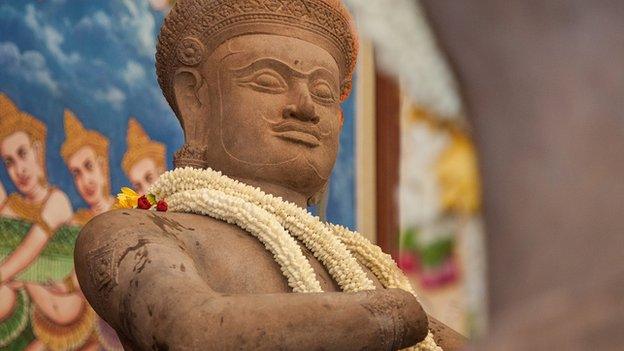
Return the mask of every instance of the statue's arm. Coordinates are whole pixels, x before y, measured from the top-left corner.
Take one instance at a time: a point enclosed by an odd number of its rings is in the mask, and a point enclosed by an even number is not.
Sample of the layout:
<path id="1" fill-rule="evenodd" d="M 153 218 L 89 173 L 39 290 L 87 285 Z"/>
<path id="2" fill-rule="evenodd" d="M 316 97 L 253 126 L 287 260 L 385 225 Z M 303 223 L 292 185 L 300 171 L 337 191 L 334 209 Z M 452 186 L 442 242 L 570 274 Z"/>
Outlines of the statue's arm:
<path id="1" fill-rule="evenodd" d="M 201 276 L 193 260 L 186 252 L 183 244 L 166 235 L 143 232 L 136 228 L 116 233 L 106 233 L 104 222 L 97 234 L 97 220 L 85 227 L 78 241 L 76 251 L 76 266 L 79 280 L 83 291 L 98 313 L 129 341 L 136 350 L 160 349 L 179 350 L 217 350 L 240 349 L 269 350 L 284 349 L 293 350 L 332 349 L 349 350 L 372 349 L 398 349 L 414 344 L 423 339 L 427 331 L 427 317 L 413 296 L 400 290 L 382 290 L 358 293 L 282 294 L 252 295 L 223 295 L 212 290 Z"/>

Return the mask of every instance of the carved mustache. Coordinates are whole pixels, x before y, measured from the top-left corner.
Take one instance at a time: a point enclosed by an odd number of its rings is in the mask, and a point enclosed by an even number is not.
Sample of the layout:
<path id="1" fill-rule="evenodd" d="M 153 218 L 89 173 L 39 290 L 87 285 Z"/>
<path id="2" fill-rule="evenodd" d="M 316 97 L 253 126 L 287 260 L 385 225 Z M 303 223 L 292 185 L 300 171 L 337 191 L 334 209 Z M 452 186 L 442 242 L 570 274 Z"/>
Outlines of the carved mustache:
<path id="1" fill-rule="evenodd" d="M 279 133 L 280 132 L 296 131 L 309 134 L 320 140 L 324 136 L 328 135 L 330 133 L 323 133 L 317 125 L 304 123 L 291 120 L 287 120 L 279 122 L 275 123 L 272 123 L 272 130 Z"/>

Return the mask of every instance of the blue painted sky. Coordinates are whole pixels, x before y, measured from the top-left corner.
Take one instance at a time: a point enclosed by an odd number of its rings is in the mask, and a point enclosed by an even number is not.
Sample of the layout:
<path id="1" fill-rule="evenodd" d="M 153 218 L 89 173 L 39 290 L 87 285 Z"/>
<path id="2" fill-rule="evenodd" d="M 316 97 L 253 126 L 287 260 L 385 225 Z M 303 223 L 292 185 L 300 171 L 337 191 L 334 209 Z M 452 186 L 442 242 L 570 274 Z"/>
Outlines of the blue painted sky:
<path id="1" fill-rule="evenodd" d="M 86 206 L 75 189 L 71 176 L 58 151 L 65 137 L 63 126 L 63 110 L 67 108 L 73 111 L 88 129 L 97 130 L 111 140 L 110 156 L 112 189 L 117 189 L 129 183 L 119 165 L 126 149 L 126 129 L 128 119 L 133 115 L 143 125 L 150 137 L 167 145 L 170 167 L 173 152 L 182 145 L 182 132 L 177 121 L 163 97 L 157 83 L 154 66 L 155 39 L 165 14 L 151 8 L 146 0 L 76 1 L 62 0 L 0 2 L 0 91 L 6 93 L 19 107 L 46 123 L 48 127 L 47 164 L 50 181 L 68 194 L 75 209 Z M 354 206 L 354 103 L 352 99 L 345 103 L 345 123 L 341 149 L 330 192 L 329 219 L 353 227 L 355 223 Z M 4 169 L 0 166 L 0 179 L 9 193 L 15 190 Z"/>

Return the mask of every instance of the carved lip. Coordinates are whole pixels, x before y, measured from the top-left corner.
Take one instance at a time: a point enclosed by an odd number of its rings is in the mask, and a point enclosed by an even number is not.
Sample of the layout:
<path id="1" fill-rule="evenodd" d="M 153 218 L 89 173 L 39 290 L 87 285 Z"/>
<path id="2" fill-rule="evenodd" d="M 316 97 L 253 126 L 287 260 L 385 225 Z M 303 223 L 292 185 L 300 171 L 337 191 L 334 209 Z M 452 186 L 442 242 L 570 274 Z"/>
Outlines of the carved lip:
<path id="1" fill-rule="evenodd" d="M 301 143 L 311 147 L 316 147 L 320 146 L 321 133 L 316 125 L 308 125 L 297 122 L 287 121 L 288 122 L 283 122 L 273 127 L 274 135 L 283 139 L 293 142 Z"/>

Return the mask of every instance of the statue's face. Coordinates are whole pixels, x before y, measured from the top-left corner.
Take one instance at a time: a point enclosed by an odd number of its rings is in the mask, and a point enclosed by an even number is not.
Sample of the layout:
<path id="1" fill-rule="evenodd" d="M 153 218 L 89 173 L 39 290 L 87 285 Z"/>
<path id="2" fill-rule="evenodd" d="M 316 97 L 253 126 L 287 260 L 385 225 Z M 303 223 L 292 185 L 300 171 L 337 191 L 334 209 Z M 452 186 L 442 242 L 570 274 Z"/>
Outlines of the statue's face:
<path id="1" fill-rule="evenodd" d="M 73 177 L 76 188 L 81 196 L 88 205 L 93 205 L 102 200 L 105 196 L 104 191 L 108 181 L 104 173 L 103 166 L 104 160 L 97 156 L 94 150 L 88 146 L 84 146 L 72 155 L 68 161 L 68 166 Z"/>
<path id="2" fill-rule="evenodd" d="M 39 158 L 40 146 L 38 143 L 33 143 L 27 134 L 21 130 L 10 135 L 3 139 L 0 145 L 0 151 L 8 173 L 12 181 L 15 185 L 18 191 L 23 194 L 31 194 L 36 188 L 37 183 L 44 177 L 43 165 L 40 164 L 40 156 Z"/>
<path id="3" fill-rule="evenodd" d="M 152 158 L 143 158 L 134 164 L 129 171 L 128 176 L 133 186 L 134 190 L 141 194 L 145 194 L 147 190 L 158 178 L 160 174 L 164 172 L 164 170 L 160 169 Z"/>
<path id="4" fill-rule="evenodd" d="M 211 89 L 211 96 L 206 103 L 211 105 L 211 121 L 209 137 L 206 142 L 214 152 L 209 155 L 208 165 L 234 176 L 282 184 L 311 196 L 324 185 L 330 176 L 337 155 L 342 119 L 340 104 L 339 70 L 336 61 L 326 50 L 303 40 L 275 35 L 248 35 L 232 39 L 217 48 L 202 68 L 202 75 Z"/>

